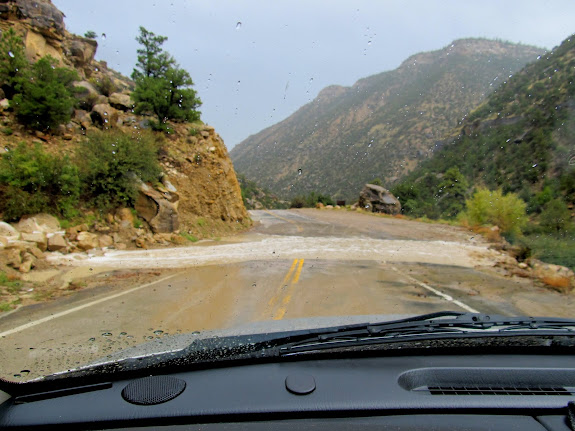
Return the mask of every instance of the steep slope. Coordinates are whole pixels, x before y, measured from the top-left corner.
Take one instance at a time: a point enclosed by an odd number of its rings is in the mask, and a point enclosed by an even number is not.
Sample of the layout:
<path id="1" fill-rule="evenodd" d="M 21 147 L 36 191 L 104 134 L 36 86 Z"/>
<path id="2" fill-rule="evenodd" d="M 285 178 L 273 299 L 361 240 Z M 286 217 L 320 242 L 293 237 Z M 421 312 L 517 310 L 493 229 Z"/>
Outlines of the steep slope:
<path id="1" fill-rule="evenodd" d="M 47 54 L 56 59 L 59 65 L 74 70 L 78 76 L 75 108 L 70 122 L 46 133 L 32 130 L 19 123 L 6 94 L 2 90 L 4 82 L 0 82 L 0 157 L 23 142 L 30 146 L 37 144 L 47 153 L 74 156 L 78 151 L 80 143 L 102 129 L 113 129 L 128 134 L 150 128 L 147 117 L 135 115 L 130 94 L 134 84 L 130 79 L 107 67 L 107 63 L 94 60 L 97 47 L 97 41 L 69 33 L 65 27 L 64 14 L 48 0 L 10 0 L 0 2 L 0 31 L 2 35 L 11 28 L 22 41 L 27 60 L 32 64 Z M 142 224 L 150 244 L 162 241 L 151 234 L 183 231 L 199 236 L 219 235 L 249 225 L 249 217 L 242 200 L 240 188 L 224 142 L 212 127 L 206 124 L 172 124 L 171 134 L 154 133 L 159 149 L 158 160 L 163 171 L 156 184 L 143 185 L 135 211 L 144 208 L 137 223 Z M 157 222 L 157 216 L 162 217 L 162 205 L 169 209 L 165 223 Z M 3 184 L 0 183 L 0 201 L 3 197 Z M 94 208 L 82 208 L 86 213 Z M 0 222 L 4 216 L 0 212 Z"/>
<path id="2" fill-rule="evenodd" d="M 534 215 L 540 213 L 548 202 L 555 199 L 561 200 L 572 209 L 575 198 L 575 145 L 572 138 L 575 132 L 575 39 L 573 35 L 556 48 L 525 67 L 493 92 L 483 104 L 470 114 L 461 127 L 451 132 L 452 137 L 445 140 L 440 151 L 407 176 L 395 189 L 402 202 L 411 201 L 407 206 L 415 215 L 442 216 L 440 203 L 437 199 L 441 179 L 448 170 L 456 167 L 465 178 L 469 190 L 477 186 L 486 186 L 491 189 L 502 188 L 503 192 L 515 192 L 528 203 L 527 210 Z"/>
<path id="3" fill-rule="evenodd" d="M 231 156 L 238 171 L 280 195 L 287 196 L 314 191 L 330 194 L 337 198 L 354 199 L 363 184 L 377 177 L 383 178 L 387 184 L 404 175 L 432 153 L 436 144 L 495 88 L 510 75 L 541 54 L 542 50 L 534 47 L 481 39 L 462 39 L 441 50 L 414 55 L 406 60 L 399 68 L 360 80 L 352 87 L 330 86 L 321 91 L 316 99 L 283 121 L 250 137 L 232 149 Z"/>

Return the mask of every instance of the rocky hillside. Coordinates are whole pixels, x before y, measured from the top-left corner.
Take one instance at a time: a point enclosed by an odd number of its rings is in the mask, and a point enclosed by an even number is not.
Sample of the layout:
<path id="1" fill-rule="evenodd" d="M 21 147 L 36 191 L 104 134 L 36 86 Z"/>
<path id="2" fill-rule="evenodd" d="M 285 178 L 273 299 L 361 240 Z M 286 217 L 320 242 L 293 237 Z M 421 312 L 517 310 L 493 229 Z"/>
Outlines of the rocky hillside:
<path id="1" fill-rule="evenodd" d="M 289 196 L 315 191 L 344 199 L 355 199 L 363 184 L 377 178 L 383 178 L 386 185 L 390 185 L 432 154 L 438 142 L 464 119 L 467 114 L 480 104 L 489 93 L 527 63 L 536 59 L 542 50 L 534 47 L 497 41 L 476 39 L 458 40 L 441 50 L 417 54 L 409 58 L 397 69 L 362 79 L 351 87 L 331 86 L 321 91 L 317 98 L 283 121 L 245 140 L 231 150 L 231 156 L 238 171 L 281 196 Z"/>
<path id="2" fill-rule="evenodd" d="M 98 42 L 94 40 L 74 35 L 66 31 L 63 14 L 48 0 L 13 0 L 0 2 L 0 29 L 4 35 L 12 28 L 23 42 L 27 59 L 32 63 L 47 55 L 56 59 L 61 66 L 75 70 L 79 80 L 73 83 L 77 90 L 74 112 L 70 122 L 48 132 L 32 131 L 19 123 L 6 96 L 0 89 L 0 158 L 5 157 L 23 142 L 31 148 L 38 144 L 45 154 L 74 156 L 83 141 L 102 130 L 111 130 L 132 136 L 139 133 L 152 135 L 159 149 L 158 155 L 161 171 L 158 182 L 140 183 L 137 198 L 132 208 L 115 208 L 104 214 L 88 207 L 82 207 L 83 221 L 77 226 L 70 226 L 75 220 L 65 220 L 60 230 L 51 225 L 49 230 L 40 229 L 37 237 L 27 239 L 23 237 L 30 229 L 18 230 L 18 224 L 12 220 L 12 227 L 3 224 L 4 238 L 0 231 L 0 252 L 8 252 L 8 248 L 16 248 L 20 257 L 13 257 L 14 269 L 18 268 L 35 243 L 41 253 L 47 250 L 71 251 L 102 247 L 144 247 L 212 236 L 216 236 L 250 226 L 250 220 L 242 201 L 240 188 L 224 142 L 212 127 L 199 122 L 193 124 L 179 123 L 170 124 L 170 133 L 150 132 L 149 117 L 135 115 L 130 94 L 134 84 L 129 79 L 108 68 L 106 63 L 94 60 Z M 57 233 L 62 237 L 56 245 L 50 246 L 49 241 Z M 4 189 L 0 183 L 0 199 Z"/>
<path id="3" fill-rule="evenodd" d="M 575 125 L 575 37 L 571 36 L 552 51 L 542 56 L 516 73 L 489 96 L 485 102 L 469 115 L 462 125 L 451 132 L 451 136 L 441 143 L 441 150 L 415 170 L 398 187 L 398 194 L 413 198 L 413 207 L 424 208 L 424 202 L 433 203 L 436 186 L 447 171 L 455 167 L 460 171 L 469 187 L 485 186 L 491 189 L 501 188 L 505 192 L 518 193 L 522 199 L 528 203 L 528 212 L 537 215 L 550 200 L 558 198 L 572 209 L 575 202 L 575 147 L 573 140 Z"/>

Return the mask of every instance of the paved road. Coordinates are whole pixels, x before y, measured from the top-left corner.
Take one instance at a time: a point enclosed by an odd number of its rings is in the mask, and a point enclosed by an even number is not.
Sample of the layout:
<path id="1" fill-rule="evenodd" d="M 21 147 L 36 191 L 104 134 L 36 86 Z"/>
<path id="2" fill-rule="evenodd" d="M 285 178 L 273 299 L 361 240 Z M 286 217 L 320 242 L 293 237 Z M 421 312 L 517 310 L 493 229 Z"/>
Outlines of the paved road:
<path id="1" fill-rule="evenodd" d="M 171 334 L 229 327 L 248 322 L 321 316 L 425 313 L 448 309 L 508 314 L 568 314 L 575 304 L 558 294 L 535 286 L 529 280 L 508 278 L 488 268 L 499 255 L 488 250 L 485 244 L 464 230 L 342 211 L 252 211 L 256 226 L 251 232 L 218 242 L 206 242 L 185 248 L 149 251 L 113 252 L 105 256 L 79 259 L 77 255 L 59 263 L 104 270 L 101 276 L 152 267 L 161 268 L 161 274 L 143 284 L 116 286 L 111 284 L 78 292 L 72 296 L 45 304 L 23 308 L 7 316 L 0 317 L 0 376 L 16 379 L 24 379 L 72 368 L 106 356 L 124 348 Z"/>

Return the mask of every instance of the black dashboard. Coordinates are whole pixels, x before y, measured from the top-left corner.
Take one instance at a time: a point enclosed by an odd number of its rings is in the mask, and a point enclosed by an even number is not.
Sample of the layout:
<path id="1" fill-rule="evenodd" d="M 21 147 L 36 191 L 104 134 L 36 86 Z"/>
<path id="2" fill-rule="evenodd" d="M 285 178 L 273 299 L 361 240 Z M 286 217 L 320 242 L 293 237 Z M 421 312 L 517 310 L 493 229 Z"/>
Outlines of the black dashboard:
<path id="1" fill-rule="evenodd" d="M 360 358 L 318 359 L 222 367 L 100 383 L 56 392 L 39 393 L 12 398 L 0 405 L 0 427 L 78 429 L 227 429 L 232 430 L 255 429 L 300 429 L 331 430 L 348 429 L 415 430 L 569 430 L 568 403 L 575 400 L 575 357 L 571 355 L 486 355 L 393 356 Z"/>

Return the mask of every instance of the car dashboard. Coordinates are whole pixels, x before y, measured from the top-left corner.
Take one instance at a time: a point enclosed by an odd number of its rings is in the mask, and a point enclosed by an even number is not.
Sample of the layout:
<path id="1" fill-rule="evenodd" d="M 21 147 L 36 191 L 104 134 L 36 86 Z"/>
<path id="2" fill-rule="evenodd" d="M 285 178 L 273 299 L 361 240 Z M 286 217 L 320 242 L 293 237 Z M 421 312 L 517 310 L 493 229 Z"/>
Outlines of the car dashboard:
<path id="1" fill-rule="evenodd" d="M 575 400 L 575 363 L 573 355 L 510 355 L 487 354 L 483 355 L 420 355 L 296 360 L 227 366 L 126 379 L 12 397 L 0 406 L 0 428 L 119 429 L 230 429 L 295 429 L 461 430 L 569 430 L 568 403 Z"/>

